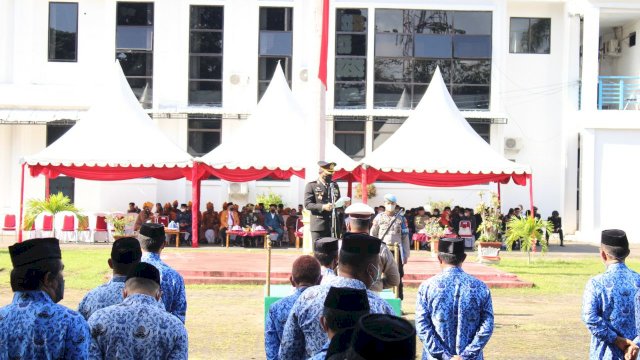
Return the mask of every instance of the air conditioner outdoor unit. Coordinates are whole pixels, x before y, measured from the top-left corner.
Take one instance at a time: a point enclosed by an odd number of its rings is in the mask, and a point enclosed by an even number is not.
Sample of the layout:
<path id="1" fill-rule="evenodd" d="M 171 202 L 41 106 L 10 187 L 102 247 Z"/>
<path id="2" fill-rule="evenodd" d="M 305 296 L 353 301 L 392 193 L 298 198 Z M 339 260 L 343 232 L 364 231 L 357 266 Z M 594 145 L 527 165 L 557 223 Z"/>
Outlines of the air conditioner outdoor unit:
<path id="1" fill-rule="evenodd" d="M 522 139 L 520 138 L 507 137 L 505 140 L 504 147 L 506 151 L 515 151 L 515 152 L 519 151 L 522 147 Z"/>
<path id="2" fill-rule="evenodd" d="M 248 188 L 247 183 L 230 183 L 228 189 L 229 194 L 232 195 L 244 195 L 248 194 Z"/>
<path id="3" fill-rule="evenodd" d="M 607 41 L 604 43 L 604 52 L 605 56 L 620 56 L 621 52 L 620 41 L 616 39 L 612 39 Z"/>

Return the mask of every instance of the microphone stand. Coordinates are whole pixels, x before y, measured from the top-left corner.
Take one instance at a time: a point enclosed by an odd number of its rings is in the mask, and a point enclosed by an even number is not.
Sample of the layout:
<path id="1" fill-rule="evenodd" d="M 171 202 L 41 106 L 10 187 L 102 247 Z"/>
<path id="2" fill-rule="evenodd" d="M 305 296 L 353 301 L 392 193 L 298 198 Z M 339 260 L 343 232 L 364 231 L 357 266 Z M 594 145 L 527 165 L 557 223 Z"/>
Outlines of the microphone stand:
<path id="1" fill-rule="evenodd" d="M 332 216 L 331 231 L 331 235 L 333 238 L 337 238 L 337 220 L 335 202 L 335 188 L 336 184 L 335 182 L 331 182 L 327 185 L 330 187 L 330 195 L 332 207 Z"/>

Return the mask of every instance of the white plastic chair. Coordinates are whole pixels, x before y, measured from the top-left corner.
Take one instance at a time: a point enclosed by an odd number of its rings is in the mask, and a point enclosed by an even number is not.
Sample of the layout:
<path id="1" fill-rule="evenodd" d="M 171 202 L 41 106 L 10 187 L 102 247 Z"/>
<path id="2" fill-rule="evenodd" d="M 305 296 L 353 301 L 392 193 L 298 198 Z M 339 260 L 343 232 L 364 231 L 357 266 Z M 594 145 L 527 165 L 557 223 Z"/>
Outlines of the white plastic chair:
<path id="1" fill-rule="evenodd" d="M 34 223 L 35 225 L 35 230 L 33 233 L 33 237 L 53 237 L 55 233 L 55 221 L 53 214 L 48 212 L 44 212 L 39 214 L 36 218 Z"/>
<path id="2" fill-rule="evenodd" d="M 54 219 L 54 232 L 61 241 L 66 242 L 72 240 L 77 242 L 77 232 L 78 220 L 76 216 L 72 212 L 65 211 L 57 213 Z"/>
<path id="3" fill-rule="evenodd" d="M 107 214 L 103 212 L 99 212 L 94 214 L 89 217 L 89 225 L 90 233 L 89 240 L 93 242 L 109 242 L 110 238 L 109 234 L 110 234 L 108 222 L 107 224 L 106 219 Z M 98 219 L 99 217 L 103 220 L 99 223 Z M 97 240 L 98 236 L 104 240 Z"/>

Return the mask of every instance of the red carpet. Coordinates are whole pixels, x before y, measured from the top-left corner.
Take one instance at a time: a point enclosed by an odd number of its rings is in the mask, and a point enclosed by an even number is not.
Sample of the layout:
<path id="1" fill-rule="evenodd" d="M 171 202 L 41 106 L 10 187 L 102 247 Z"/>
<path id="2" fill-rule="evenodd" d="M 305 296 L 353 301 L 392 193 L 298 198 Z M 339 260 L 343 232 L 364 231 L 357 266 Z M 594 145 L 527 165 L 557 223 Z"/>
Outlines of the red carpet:
<path id="1" fill-rule="evenodd" d="M 187 284 L 265 284 L 267 261 L 266 253 L 224 252 L 213 252 L 199 251 L 174 253 L 167 251 L 162 254 L 162 259 L 182 274 Z M 520 280 L 517 276 L 492 267 L 470 261 L 466 261 L 462 268 L 468 273 L 480 279 L 490 287 L 498 288 L 533 287 L 532 283 Z M 438 261 L 425 254 L 418 256 L 413 256 L 405 267 L 404 286 L 419 286 L 421 282 L 440 272 Z M 290 254 L 279 254 L 275 250 L 272 256 L 271 277 L 271 284 L 277 284 L 288 283 L 292 262 L 300 255 Z M 471 256 L 469 260 L 475 257 Z"/>

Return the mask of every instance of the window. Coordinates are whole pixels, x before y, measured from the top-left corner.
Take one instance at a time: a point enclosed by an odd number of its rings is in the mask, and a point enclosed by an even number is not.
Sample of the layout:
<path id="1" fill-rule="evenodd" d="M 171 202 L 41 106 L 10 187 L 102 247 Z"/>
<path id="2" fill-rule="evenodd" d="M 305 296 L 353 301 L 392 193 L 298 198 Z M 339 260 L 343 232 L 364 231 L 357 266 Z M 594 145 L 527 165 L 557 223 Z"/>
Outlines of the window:
<path id="1" fill-rule="evenodd" d="M 49 5 L 49 22 L 48 45 L 48 61 L 73 62 L 77 61 L 77 46 L 78 24 L 78 3 L 64 2 L 51 2 Z"/>
<path id="2" fill-rule="evenodd" d="M 286 7 L 260 7 L 259 54 L 258 87 L 258 98 L 260 100 L 266 89 L 279 62 L 291 88 L 291 82 L 292 39 L 293 9 Z"/>
<path id="3" fill-rule="evenodd" d="M 490 135 L 491 123 L 491 119 L 467 119 L 470 125 L 480 137 L 484 140 L 490 145 Z"/>
<path id="4" fill-rule="evenodd" d="M 152 104 L 153 52 L 154 14 L 154 3 L 132 2 L 117 2 L 116 44 L 116 56 L 119 60 L 130 86 L 144 108 L 151 108 Z"/>
<path id="5" fill-rule="evenodd" d="M 636 44 L 636 32 L 633 32 L 629 34 L 629 47 L 634 47 Z"/>
<path id="6" fill-rule="evenodd" d="M 405 10 L 393 10 L 381 9 L 376 11 L 375 20 L 374 101 L 374 107 L 408 109 L 417 106 L 428 86 L 435 69 L 439 66 L 446 84 L 459 109 L 489 109 L 490 98 L 492 45 L 492 13 L 484 11 Z"/>
<path id="7" fill-rule="evenodd" d="M 188 153 L 194 156 L 201 156 L 206 154 L 221 144 L 221 127 L 222 119 L 221 115 L 203 114 L 188 114 Z"/>
<path id="8" fill-rule="evenodd" d="M 190 6 L 190 39 L 189 62 L 189 105 L 203 105 L 222 106 L 222 80 L 223 48 L 223 6 Z"/>
<path id="9" fill-rule="evenodd" d="M 366 120 L 364 117 L 344 117 L 336 116 L 334 119 L 334 144 L 346 154 L 355 160 L 361 160 L 365 155 Z"/>
<path id="10" fill-rule="evenodd" d="M 406 118 L 402 117 L 373 117 L 373 150 L 375 150 L 387 140 L 403 123 Z"/>
<path id="11" fill-rule="evenodd" d="M 334 108 L 366 108 L 366 66 L 367 44 L 367 9 L 336 9 L 336 35 L 335 78 Z"/>
<path id="12" fill-rule="evenodd" d="M 509 53 L 544 54 L 550 54 L 550 36 L 551 18 L 520 18 L 514 17 L 510 19 Z"/>

